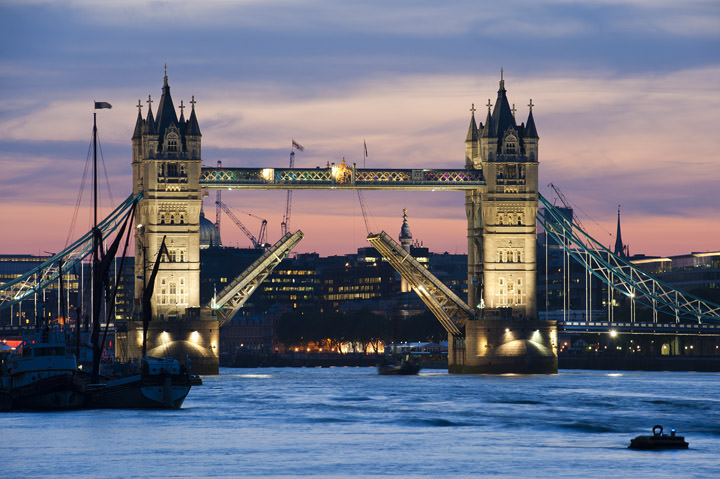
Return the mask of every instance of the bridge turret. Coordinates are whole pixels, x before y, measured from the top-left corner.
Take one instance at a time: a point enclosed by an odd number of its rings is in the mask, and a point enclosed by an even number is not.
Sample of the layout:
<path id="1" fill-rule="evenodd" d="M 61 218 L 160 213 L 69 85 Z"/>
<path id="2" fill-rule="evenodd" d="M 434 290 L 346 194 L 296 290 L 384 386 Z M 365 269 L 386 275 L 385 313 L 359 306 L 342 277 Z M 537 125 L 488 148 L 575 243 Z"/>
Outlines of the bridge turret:
<path id="1" fill-rule="evenodd" d="M 474 114 L 476 110 L 474 104 L 472 104 L 471 113 L 471 118 L 465 142 L 466 148 L 466 168 L 477 168 L 473 160 L 478 157 L 478 151 L 479 143 L 478 145 L 479 133 Z"/>
<path id="2" fill-rule="evenodd" d="M 191 113 L 186 125 L 185 144 L 187 153 L 190 157 L 200 159 L 201 157 L 201 134 L 195 110 L 195 105 L 196 103 L 194 95 L 191 101 Z"/>

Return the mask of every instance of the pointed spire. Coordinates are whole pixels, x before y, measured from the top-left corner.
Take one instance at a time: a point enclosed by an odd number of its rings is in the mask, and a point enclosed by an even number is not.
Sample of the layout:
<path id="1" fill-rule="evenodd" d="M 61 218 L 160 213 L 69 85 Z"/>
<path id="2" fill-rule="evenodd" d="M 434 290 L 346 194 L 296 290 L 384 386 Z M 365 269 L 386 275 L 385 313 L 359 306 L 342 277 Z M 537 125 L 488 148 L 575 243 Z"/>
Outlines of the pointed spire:
<path id="1" fill-rule="evenodd" d="M 475 119 L 474 114 L 476 110 L 473 102 L 471 109 L 470 108 L 471 114 L 471 119 L 468 131 L 466 138 L 466 141 L 477 141 L 478 137 L 478 128 Z"/>
<path id="2" fill-rule="evenodd" d="M 148 100 L 146 101 L 148 104 L 148 113 L 147 118 L 145 124 L 144 133 L 149 134 L 155 132 L 155 124 L 152 111 L 152 105 L 153 101 L 152 100 L 151 95 L 148 95 Z"/>
<path id="3" fill-rule="evenodd" d="M 501 136 L 509 127 L 518 128 L 508 100 L 505 88 L 503 74 L 503 70 L 501 67 L 501 79 L 499 83 L 498 97 L 492 115 L 494 131 L 494 136 Z"/>
<path id="4" fill-rule="evenodd" d="M 489 98 L 487 104 L 488 110 L 486 118 L 484 127 L 481 133 L 481 137 L 486 138 L 493 136 L 493 124 L 491 114 L 491 110 L 492 104 Z"/>
<path id="5" fill-rule="evenodd" d="M 196 102 L 193 94 L 191 102 L 191 114 L 188 122 L 187 135 L 201 136 L 201 134 L 198 123 L 195 111 L 195 104 Z"/>
<path id="6" fill-rule="evenodd" d="M 537 130 L 536 128 L 532 111 L 533 105 L 531 98 L 528 105 L 529 107 L 529 114 L 526 127 L 525 126 L 524 136 L 527 138 L 538 138 Z"/>
<path id="7" fill-rule="evenodd" d="M 139 98 L 137 106 L 138 110 L 138 114 L 135 127 L 132 138 L 133 140 L 141 137 L 142 135 L 144 123 L 141 115 L 142 103 Z"/>
<path id="8" fill-rule="evenodd" d="M 179 108 L 181 110 L 181 114 L 179 120 L 180 124 L 181 123 L 185 122 L 184 115 L 184 108 L 186 108 L 184 104 L 182 99 Z"/>
<path id="9" fill-rule="evenodd" d="M 178 121 L 170 93 L 170 88 L 168 83 L 166 67 L 165 68 L 165 72 L 161 97 L 158 108 L 156 121 L 157 125 L 156 131 L 161 138 L 165 135 L 165 130 L 171 125 L 177 125 Z"/>
<path id="10" fill-rule="evenodd" d="M 626 256 L 625 252 L 625 248 L 622 241 L 621 231 L 620 216 L 620 205 L 618 205 L 617 221 L 617 225 L 616 240 L 614 248 L 614 254 L 621 257 L 625 257 Z"/>

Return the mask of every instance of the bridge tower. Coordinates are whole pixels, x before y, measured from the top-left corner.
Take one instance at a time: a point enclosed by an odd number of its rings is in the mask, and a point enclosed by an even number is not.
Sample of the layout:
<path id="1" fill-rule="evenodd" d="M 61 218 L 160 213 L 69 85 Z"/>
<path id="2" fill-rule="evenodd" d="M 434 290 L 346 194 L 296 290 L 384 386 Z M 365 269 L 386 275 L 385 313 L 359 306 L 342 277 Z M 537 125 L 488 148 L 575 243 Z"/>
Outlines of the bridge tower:
<path id="1" fill-rule="evenodd" d="M 466 212 L 468 220 L 468 305 L 478 308 L 512 308 L 515 316 L 536 317 L 535 285 L 536 277 L 536 223 L 538 183 L 538 138 L 531 105 L 527 123 L 516 124 L 514 105 L 510 107 L 502 75 L 497 98 L 492 113 L 490 99 L 485 123 L 477 127 L 473 111 L 466 141 L 466 167 L 482 170 L 487 185 L 484 193 L 479 190 L 466 192 Z"/>
<path id="2" fill-rule="evenodd" d="M 138 101 L 138 114 L 132 140 L 133 159 L 132 164 L 134 193 L 144 192 L 136 213 L 135 274 L 135 317 L 139 320 L 143 290 L 164 237 L 170 258 L 164 258 L 160 264 L 151 301 L 152 319 L 148 333 L 148 354 L 171 354 L 182 359 L 189 353 L 195 370 L 204 372 L 208 363 L 210 372 L 217 369 L 217 352 L 218 332 L 217 321 L 200 321 L 200 260 L 199 255 L 201 196 L 200 180 L 201 166 L 201 134 L 195 110 L 195 101 L 192 97 L 190 116 L 186 119 L 182 100 L 178 119 L 170 92 L 166 70 L 161 95 L 155 117 L 152 110 L 152 98 L 148 96 L 148 110 L 146 118 L 141 118 L 142 103 Z M 142 340 L 142 328 L 135 319 L 128 326 L 127 340 L 118 336 L 117 345 L 123 350 L 120 356 L 130 359 L 139 357 Z"/>
<path id="3" fill-rule="evenodd" d="M 456 348 L 465 348 L 464 354 L 450 354 L 458 362 L 449 368 L 458 372 L 552 372 L 557 370 L 556 331 L 554 324 L 538 320 L 536 306 L 536 217 L 538 206 L 538 137 L 530 99 L 527 123 L 516 123 L 515 106 L 510 107 L 502 71 L 495 107 L 488 99 L 486 122 L 476 124 L 474 104 L 466 140 L 466 168 L 481 170 L 487 186 L 466 192 L 466 213 L 468 221 L 468 305 L 476 311 L 479 321 L 467 322 L 464 342 L 452 341 Z"/>

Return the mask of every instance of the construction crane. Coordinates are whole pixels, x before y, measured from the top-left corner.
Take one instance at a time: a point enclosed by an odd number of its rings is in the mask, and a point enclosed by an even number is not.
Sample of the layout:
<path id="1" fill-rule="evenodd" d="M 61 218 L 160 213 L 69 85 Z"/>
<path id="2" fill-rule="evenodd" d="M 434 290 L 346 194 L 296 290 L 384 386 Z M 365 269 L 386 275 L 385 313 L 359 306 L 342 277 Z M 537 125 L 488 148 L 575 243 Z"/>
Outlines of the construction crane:
<path id="1" fill-rule="evenodd" d="M 259 234 L 260 240 L 257 239 L 237 217 L 229 208 L 226 204 L 221 201 L 216 203 L 216 206 L 227 214 L 230 218 L 243 232 L 250 240 L 254 248 L 259 249 L 264 249 L 266 246 L 265 240 L 267 220 L 260 218 L 262 221 L 260 232 Z M 259 217 L 249 214 L 250 216 Z"/>
<path id="2" fill-rule="evenodd" d="M 574 210 L 574 209 L 570 204 L 568 200 L 565 196 L 555 184 L 549 182 L 548 186 L 552 188 L 555 192 L 558 198 L 565 208 L 569 209 Z M 575 222 L 581 229 L 585 230 L 584 226 L 578 217 L 568 218 Z"/>
<path id="3" fill-rule="evenodd" d="M 286 199 L 286 208 L 281 225 L 281 235 L 284 236 L 287 232 L 291 214 L 292 200 L 292 190 L 288 188 Z M 290 169 L 294 168 L 295 150 L 304 151 L 304 147 L 292 139 L 290 156 L 289 163 L 289 167 Z"/>
<path id="4" fill-rule="evenodd" d="M 247 213 L 248 215 L 257 219 L 261 220 L 261 225 L 260 230 L 257 236 L 258 241 L 264 248 L 267 244 L 267 237 L 266 239 L 267 231 L 267 220 L 256 215 L 251 213 Z"/>
<path id="5" fill-rule="evenodd" d="M 216 192 L 216 197 L 215 201 L 216 205 L 216 211 L 215 226 L 217 231 L 220 232 L 221 210 L 220 206 L 222 202 L 221 197 L 221 190 L 218 189 Z M 217 167 L 220 168 L 222 167 L 222 161 L 218 160 L 217 163 Z"/>

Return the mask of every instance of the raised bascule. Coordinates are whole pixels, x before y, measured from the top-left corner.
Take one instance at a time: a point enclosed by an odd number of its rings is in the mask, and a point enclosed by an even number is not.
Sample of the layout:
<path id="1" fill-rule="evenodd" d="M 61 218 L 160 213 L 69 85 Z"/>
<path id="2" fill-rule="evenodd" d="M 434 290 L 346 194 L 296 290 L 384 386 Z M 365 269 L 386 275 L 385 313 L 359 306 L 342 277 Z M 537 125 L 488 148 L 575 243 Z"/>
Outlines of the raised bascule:
<path id="1" fill-rule="evenodd" d="M 190 117 L 185 119 L 183 102 L 177 118 L 166 74 L 157 112 L 153 117 L 151 97 L 145 119 L 139 110 L 133 137 L 133 193 L 143 193 L 136 216 L 136 303 L 164 237 L 171 261 L 160 264 L 152 304 L 153 317 L 147 339 L 149 354 L 189 355 L 195 369 L 217 371 L 217 345 L 222 304 L 200 305 L 199 223 L 202 189 L 383 189 L 465 191 L 468 223 L 468 302 L 446 296 L 452 293 L 429 274 L 419 283 L 401 262 L 389 259 L 399 253 L 391 247 L 388 235 L 368 238 L 385 255 L 437 316 L 449 333 L 449 368 L 450 372 L 531 373 L 557 372 L 556 331 L 555 322 L 538 320 L 535 305 L 535 242 L 538 195 L 538 137 L 532 113 L 532 101 L 527 122 L 518 124 L 508 101 L 502 75 L 494 109 L 489 101 L 485 123 L 476 124 L 474 106 L 467 135 L 465 164 L 463 169 L 360 169 L 343 161 L 325 168 L 214 168 L 201 166 L 201 134 L 192 97 Z M 143 330 L 135 320 L 118 339 L 118 348 L 128 358 L 139 357 Z M 222 296 L 237 305 L 252 292 L 246 284 L 258 284 L 254 276 L 272 271 L 266 267 L 255 272 L 246 270 L 234 283 L 238 290 L 224 292 Z"/>

